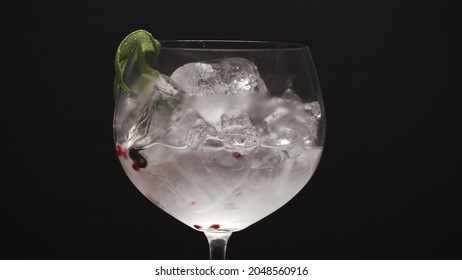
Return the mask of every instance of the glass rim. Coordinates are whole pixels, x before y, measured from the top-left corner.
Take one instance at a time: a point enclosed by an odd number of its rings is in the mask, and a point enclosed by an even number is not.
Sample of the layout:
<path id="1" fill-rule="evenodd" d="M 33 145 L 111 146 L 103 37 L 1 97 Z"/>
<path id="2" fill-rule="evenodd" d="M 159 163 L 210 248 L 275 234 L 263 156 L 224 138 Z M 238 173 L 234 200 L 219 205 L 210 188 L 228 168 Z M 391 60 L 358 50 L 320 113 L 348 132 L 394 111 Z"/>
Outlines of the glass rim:
<path id="1" fill-rule="evenodd" d="M 300 50 L 308 49 L 308 46 L 300 43 L 270 41 L 248 40 L 203 40 L 194 39 L 190 40 L 160 40 L 161 49 L 191 51 L 277 51 Z"/>

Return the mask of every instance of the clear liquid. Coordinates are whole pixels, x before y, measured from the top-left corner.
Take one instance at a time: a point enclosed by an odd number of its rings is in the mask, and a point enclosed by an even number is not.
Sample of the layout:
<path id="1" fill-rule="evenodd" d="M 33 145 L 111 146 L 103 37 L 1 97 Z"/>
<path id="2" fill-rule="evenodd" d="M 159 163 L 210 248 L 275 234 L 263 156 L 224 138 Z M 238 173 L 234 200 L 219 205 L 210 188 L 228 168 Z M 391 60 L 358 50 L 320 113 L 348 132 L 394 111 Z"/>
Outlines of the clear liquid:
<path id="1" fill-rule="evenodd" d="M 265 217 L 285 204 L 301 190 L 313 175 L 322 153 L 322 143 L 317 136 L 321 134 L 321 107 L 317 101 L 306 103 L 294 92 L 288 89 L 279 97 L 270 97 L 254 66 L 241 65 L 216 74 L 222 79 L 206 84 L 203 80 L 193 81 L 192 88 L 184 87 L 195 94 L 183 92 L 172 79 L 162 74 L 155 79 L 144 77 L 151 83 L 145 92 L 134 94 L 120 93 L 115 115 L 114 127 L 117 149 L 122 165 L 132 182 L 149 200 L 174 217 L 191 227 L 203 231 L 235 231 L 243 229 Z M 179 80 L 190 82 L 192 67 Z M 239 64 L 243 59 L 233 59 L 235 64 Z M 242 72 L 245 67 L 247 74 Z"/>
<path id="2" fill-rule="evenodd" d="M 174 147 L 157 143 L 137 152 L 147 163 L 146 168 L 137 168 L 136 162 L 126 154 L 119 157 L 123 167 L 133 183 L 149 200 L 174 217 L 189 226 L 201 231 L 216 230 L 237 231 L 245 228 L 272 213 L 285 204 L 301 190 L 313 175 L 322 153 L 322 147 L 312 147 L 302 142 L 284 148 L 259 145 L 250 150 L 238 151 L 221 147 L 214 147 L 202 145 L 193 149 L 189 147 Z M 128 151 L 131 147 L 126 147 L 123 143 L 119 143 L 121 149 Z"/>

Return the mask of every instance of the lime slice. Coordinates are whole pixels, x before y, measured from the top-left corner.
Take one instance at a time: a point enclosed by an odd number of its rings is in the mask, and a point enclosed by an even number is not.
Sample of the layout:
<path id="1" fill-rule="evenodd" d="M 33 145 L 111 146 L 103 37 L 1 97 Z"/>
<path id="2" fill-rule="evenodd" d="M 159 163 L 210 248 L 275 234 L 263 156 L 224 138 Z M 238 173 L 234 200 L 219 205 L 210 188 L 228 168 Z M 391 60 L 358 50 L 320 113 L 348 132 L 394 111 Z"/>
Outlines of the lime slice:
<path id="1" fill-rule="evenodd" d="M 155 70 L 146 62 L 145 53 L 148 52 L 154 52 L 155 56 L 159 55 L 160 47 L 160 42 L 153 38 L 152 34 L 145 30 L 136 30 L 128 35 L 120 44 L 116 52 L 115 59 L 115 70 L 114 93 L 114 100 L 116 100 L 121 89 L 129 94 L 133 91 L 124 83 L 123 79 L 124 70 L 128 58 L 137 50 L 137 63 L 141 72 L 142 73 L 151 75 L 155 77 L 159 76 L 159 72 Z"/>

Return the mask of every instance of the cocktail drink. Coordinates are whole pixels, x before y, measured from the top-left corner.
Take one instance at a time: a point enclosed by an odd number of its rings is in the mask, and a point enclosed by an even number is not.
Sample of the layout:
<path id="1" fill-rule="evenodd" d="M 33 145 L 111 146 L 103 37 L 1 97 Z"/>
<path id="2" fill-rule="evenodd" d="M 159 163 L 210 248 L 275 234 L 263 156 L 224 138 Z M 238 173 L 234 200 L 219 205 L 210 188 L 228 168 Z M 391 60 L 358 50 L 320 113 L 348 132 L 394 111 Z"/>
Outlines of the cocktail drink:
<path id="1" fill-rule="evenodd" d="M 134 185 L 153 203 L 189 227 L 205 233 L 209 240 L 212 258 L 224 258 L 227 239 L 231 233 L 243 229 L 265 217 L 285 204 L 305 186 L 315 171 L 321 156 L 324 142 L 325 122 L 321 94 L 308 48 L 303 45 L 259 42 L 213 41 L 167 41 L 159 43 L 151 38 L 149 33 L 143 33 L 149 40 L 137 39 L 134 31 L 121 45 L 134 38 L 135 42 L 116 64 L 123 67 L 119 70 L 120 77 L 116 81 L 114 127 L 116 150 L 123 168 Z M 147 42 L 148 47 L 139 47 Z"/>

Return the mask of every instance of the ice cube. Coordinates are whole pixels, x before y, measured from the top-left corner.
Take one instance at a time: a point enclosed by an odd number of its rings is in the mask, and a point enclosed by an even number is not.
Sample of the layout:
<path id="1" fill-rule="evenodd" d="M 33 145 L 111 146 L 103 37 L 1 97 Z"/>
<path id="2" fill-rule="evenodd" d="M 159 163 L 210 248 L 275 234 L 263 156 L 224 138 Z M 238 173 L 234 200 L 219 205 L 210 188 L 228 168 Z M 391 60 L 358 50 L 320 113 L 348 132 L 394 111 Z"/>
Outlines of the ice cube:
<path id="1" fill-rule="evenodd" d="M 289 88 L 285 90 L 281 97 L 285 99 L 301 102 L 302 102 L 302 100 L 298 94 L 290 88 Z"/>
<path id="2" fill-rule="evenodd" d="M 204 143 L 209 139 L 214 137 L 218 134 L 217 133 L 216 129 L 210 124 L 200 117 L 198 117 L 187 133 L 186 140 L 188 144 L 191 149 L 196 150 L 199 146 L 200 145 Z"/>
<path id="3" fill-rule="evenodd" d="M 315 118 L 318 119 L 321 117 L 321 108 L 319 103 L 317 102 L 310 102 L 312 103 L 307 103 L 303 105 L 303 110 Z"/>
<path id="4" fill-rule="evenodd" d="M 318 102 L 308 103 L 302 103 L 293 99 L 281 98 L 273 98 L 264 102 L 260 102 L 253 106 L 250 111 L 249 116 L 252 123 L 263 137 L 262 141 L 262 145 L 273 147 L 279 147 L 294 144 L 300 141 L 310 142 L 314 142 L 317 137 L 318 121 L 320 117 L 320 108 Z"/>
<path id="5" fill-rule="evenodd" d="M 240 128 L 251 127 L 252 125 L 248 115 L 240 110 L 234 110 L 221 115 L 221 130 L 224 130 L 236 128 Z"/>
<path id="6" fill-rule="evenodd" d="M 186 147 L 188 144 L 187 138 L 191 128 L 195 124 L 199 117 L 199 116 L 192 108 L 187 108 L 183 110 L 180 109 L 175 111 L 168 126 L 166 133 L 165 133 L 158 142 L 177 147 Z"/>
<path id="7" fill-rule="evenodd" d="M 260 143 L 259 138 L 255 135 L 247 133 L 242 133 L 237 132 L 233 133 L 227 134 L 221 136 L 222 141 L 227 149 L 237 152 L 243 155 L 247 154 L 257 147 Z"/>
<path id="8" fill-rule="evenodd" d="M 177 82 L 179 86 L 184 89 L 187 94 L 187 102 L 190 107 L 197 111 L 202 118 L 208 123 L 214 126 L 218 130 L 220 130 L 220 120 L 222 115 L 236 107 L 246 110 L 249 104 L 260 96 L 266 95 L 267 89 L 254 63 L 244 58 L 234 57 L 230 58 L 226 58 L 186 64 L 178 68 L 172 73 L 171 78 Z"/>
<path id="9" fill-rule="evenodd" d="M 297 122 L 302 123 L 307 127 L 307 134 L 303 136 L 304 145 L 313 147 L 317 145 L 316 142 L 318 138 L 319 121 L 321 117 L 321 108 L 319 102 L 312 102 L 310 103 L 298 104 L 294 111 L 294 118 Z"/>
<path id="10" fill-rule="evenodd" d="M 228 186 L 227 188 L 233 189 L 239 186 L 245 178 L 248 171 L 247 167 L 251 157 L 243 155 L 238 152 L 233 152 L 223 147 L 212 147 L 208 145 L 200 145 L 199 147 L 200 155 L 202 159 L 202 163 L 210 172 L 210 177 L 212 175 L 220 181 L 220 184 Z"/>
<path id="11" fill-rule="evenodd" d="M 212 124 L 216 129 L 220 129 L 220 121 L 221 115 L 225 112 L 230 109 L 230 106 L 232 106 L 232 102 L 228 100 L 224 100 L 224 96 L 209 96 L 205 97 L 195 96 L 187 96 L 184 102 L 185 106 L 192 108 L 208 123 Z"/>
<path id="12" fill-rule="evenodd" d="M 253 104 L 249 111 L 249 118 L 251 122 L 257 130 L 261 135 L 269 135 L 270 131 L 269 125 L 273 123 L 282 117 L 286 116 L 290 114 L 292 109 L 289 105 L 290 103 L 281 98 L 272 98 L 268 100 L 261 100 Z"/>
<path id="13" fill-rule="evenodd" d="M 256 65 L 248 59 L 236 57 L 226 58 L 186 64 L 175 70 L 171 76 L 189 95 L 197 96 L 220 95 L 240 95 L 252 93 L 257 93 L 261 92 L 266 93 L 266 86 L 259 74 Z"/>
<path id="14" fill-rule="evenodd" d="M 199 149 L 201 157 L 206 167 L 216 176 L 231 188 L 237 187 L 242 183 L 248 170 L 247 166 L 252 157 L 251 154 L 259 144 L 259 139 L 256 134 L 255 130 L 252 126 L 247 114 L 238 110 L 234 110 L 222 115 L 220 124 L 216 136 L 209 133 L 206 134 L 205 141 L 200 141 Z"/>
<path id="15" fill-rule="evenodd" d="M 267 187 L 268 183 L 276 179 L 280 174 L 285 161 L 288 157 L 287 153 L 284 150 L 264 147 L 259 147 L 255 153 L 249 166 L 249 170 L 248 179 L 250 188 L 256 190 Z"/>
<path id="16" fill-rule="evenodd" d="M 176 83 L 166 75 L 160 74 L 157 78 L 146 74 L 138 78 L 143 80 L 142 90 L 138 89 L 129 94 L 122 92 L 119 97 L 115 117 L 115 128 L 117 140 L 126 142 L 129 146 L 134 145 L 138 148 L 142 148 L 160 139 L 164 133 L 174 112 L 181 102 L 184 93 Z"/>
<path id="17" fill-rule="evenodd" d="M 260 144 L 258 134 L 251 122 L 247 113 L 238 110 L 236 111 L 232 111 L 222 115 L 221 122 L 221 129 L 219 132 L 219 136 L 222 140 L 226 148 L 243 154 L 246 154 Z"/>

